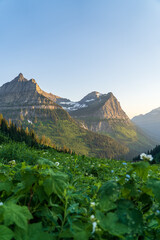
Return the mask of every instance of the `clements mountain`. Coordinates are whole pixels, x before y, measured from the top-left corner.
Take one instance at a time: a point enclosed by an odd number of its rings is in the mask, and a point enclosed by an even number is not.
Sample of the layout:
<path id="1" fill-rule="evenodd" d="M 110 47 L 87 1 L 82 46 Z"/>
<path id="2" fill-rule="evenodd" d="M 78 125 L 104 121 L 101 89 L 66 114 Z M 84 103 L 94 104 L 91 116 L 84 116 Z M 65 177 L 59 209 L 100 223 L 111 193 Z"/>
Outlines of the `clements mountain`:
<path id="1" fill-rule="evenodd" d="M 97 92 L 92 92 L 78 102 L 73 102 L 68 99 L 62 98 L 52 94 L 44 92 L 38 85 L 34 79 L 28 80 L 20 73 L 16 78 L 0 87 L 0 111 L 6 119 L 10 119 L 17 124 L 34 129 L 39 136 L 45 135 L 51 139 L 52 143 L 59 147 L 65 146 L 71 149 L 77 153 L 82 154 L 99 157 L 118 158 L 131 157 L 153 147 L 154 143 L 132 123 L 121 107 L 120 104 L 112 93 L 105 94 L 101 94 Z"/>

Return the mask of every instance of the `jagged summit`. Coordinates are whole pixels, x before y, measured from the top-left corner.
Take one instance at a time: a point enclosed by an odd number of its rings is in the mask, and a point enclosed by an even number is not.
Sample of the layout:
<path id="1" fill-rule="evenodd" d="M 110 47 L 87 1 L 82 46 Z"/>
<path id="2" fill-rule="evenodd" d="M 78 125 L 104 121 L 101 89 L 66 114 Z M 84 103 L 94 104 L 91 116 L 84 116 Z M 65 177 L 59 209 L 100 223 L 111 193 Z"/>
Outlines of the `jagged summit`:
<path id="1" fill-rule="evenodd" d="M 0 107 L 9 107 L 13 106 L 25 108 L 27 106 L 38 107 L 43 105 L 43 107 L 48 108 L 50 107 L 55 108 L 53 107 L 62 108 L 56 104 L 53 100 L 53 95 L 51 100 L 50 94 L 48 94 L 42 90 L 33 78 L 29 80 L 28 80 L 24 77 L 22 73 L 21 72 L 18 76 L 11 81 L 6 83 L 1 87 L 0 88 Z"/>
<path id="2" fill-rule="evenodd" d="M 96 91 L 92 91 L 92 92 L 86 95 L 82 100 L 85 99 L 95 98 L 99 98 L 100 94 L 101 96 L 102 94 Z"/>
<path id="3" fill-rule="evenodd" d="M 112 92 L 106 93 L 108 94 L 103 94 L 99 92 L 95 91 L 92 92 L 88 94 L 83 98 L 80 100 L 80 103 L 88 102 L 92 102 L 96 100 L 102 101 L 100 100 L 105 99 L 106 99 L 106 100 L 111 97 L 115 97 L 114 96 Z"/>
<path id="4" fill-rule="evenodd" d="M 20 74 L 15 78 L 14 77 L 13 81 L 18 82 L 25 82 L 29 81 L 25 78 L 24 77 L 22 73 L 18 73 Z"/>
<path id="5" fill-rule="evenodd" d="M 83 118 L 87 117 L 103 119 L 117 119 L 129 121 L 128 117 L 122 109 L 119 102 L 113 94 L 112 92 L 106 93 L 108 94 L 103 94 L 96 91 L 94 91 L 88 94 L 78 102 L 73 102 L 69 100 L 64 101 L 64 99 L 62 102 L 62 99 L 57 99 L 57 103 L 61 105 L 64 109 L 68 111 L 72 117 L 79 118 Z"/>
<path id="6" fill-rule="evenodd" d="M 15 82 L 13 83 L 18 82 L 20 83 L 25 82 L 31 82 L 35 84 L 37 84 L 35 79 L 33 79 L 33 78 L 29 80 L 25 78 L 23 74 L 22 73 L 18 73 L 20 74 L 11 81 L 11 82 Z M 7 84 L 8 84 L 8 83 L 7 82 Z"/>

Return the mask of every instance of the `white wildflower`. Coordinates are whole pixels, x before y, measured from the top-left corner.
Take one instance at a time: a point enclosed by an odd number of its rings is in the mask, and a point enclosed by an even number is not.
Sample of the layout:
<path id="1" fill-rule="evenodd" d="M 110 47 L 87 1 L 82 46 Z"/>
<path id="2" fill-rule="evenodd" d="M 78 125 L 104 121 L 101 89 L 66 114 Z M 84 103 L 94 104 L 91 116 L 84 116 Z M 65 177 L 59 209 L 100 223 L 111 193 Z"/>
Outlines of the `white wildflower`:
<path id="1" fill-rule="evenodd" d="M 148 160 L 150 161 L 154 160 L 153 159 L 152 155 L 147 155 Z"/>
<path id="2" fill-rule="evenodd" d="M 90 217 L 91 220 L 95 219 L 95 217 L 96 216 L 92 215 Z"/>
<path id="3" fill-rule="evenodd" d="M 14 160 L 12 160 L 8 162 L 9 164 L 14 165 L 16 164 L 16 161 Z"/>
<path id="4" fill-rule="evenodd" d="M 95 232 L 97 224 L 98 223 L 94 222 L 92 224 L 92 234 Z"/>
<path id="5" fill-rule="evenodd" d="M 140 154 L 140 158 L 142 161 L 145 157 L 146 158 L 147 155 L 145 153 L 141 153 L 143 154 Z"/>
<path id="6" fill-rule="evenodd" d="M 152 155 L 148 155 L 144 153 L 143 152 L 140 156 L 140 159 L 143 160 L 152 161 L 153 159 Z"/>
<path id="7" fill-rule="evenodd" d="M 55 162 L 55 164 L 58 168 L 59 165 L 59 162 Z"/>
<path id="8" fill-rule="evenodd" d="M 90 205 L 91 207 L 95 207 L 96 203 L 95 205 L 95 202 L 91 202 Z"/>

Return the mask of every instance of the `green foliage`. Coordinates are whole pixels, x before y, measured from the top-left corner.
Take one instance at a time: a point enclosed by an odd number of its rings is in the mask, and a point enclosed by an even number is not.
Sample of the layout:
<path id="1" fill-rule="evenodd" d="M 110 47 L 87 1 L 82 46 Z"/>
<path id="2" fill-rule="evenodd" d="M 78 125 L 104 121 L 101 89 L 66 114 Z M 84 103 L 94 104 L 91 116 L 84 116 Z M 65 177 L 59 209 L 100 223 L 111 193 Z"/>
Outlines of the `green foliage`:
<path id="1" fill-rule="evenodd" d="M 94 239 L 99 240 L 116 240 L 120 239 L 129 240 L 158 240 L 160 236 L 160 167 L 143 161 L 134 163 L 103 159 L 91 158 L 84 156 L 66 154 L 50 148 L 41 150 L 28 147 L 25 143 L 4 142 L 0 147 L 0 239 L 5 240 L 54 240 L 82 240 L 90 240 Z"/>
<path id="2" fill-rule="evenodd" d="M 78 123 L 70 117 L 68 113 L 62 109 L 36 109 L 36 107 L 30 116 L 26 116 L 24 119 L 20 118 L 20 114 L 18 111 L 16 114 L 12 112 L 12 114 L 9 112 L 4 113 L 8 119 L 15 115 L 16 123 L 19 127 L 17 128 L 12 122 L 9 126 L 8 123 L 5 119 L 2 119 L 0 126 L 2 132 L 8 134 L 10 138 L 16 141 L 25 142 L 29 146 L 39 148 L 44 146 L 44 145 L 56 148 L 61 151 L 68 152 L 75 152 L 78 154 L 85 155 L 93 157 L 110 158 L 117 158 L 122 159 L 129 151 L 127 146 L 118 142 L 109 136 L 96 133 L 92 132 L 80 127 Z M 32 124 L 28 123 L 28 118 L 32 120 Z M 21 127 L 22 125 L 26 130 L 26 131 Z M 27 128 L 30 129 L 29 134 Z M 34 133 L 37 132 L 38 136 Z M 37 119 L 35 122 L 35 117 Z"/>
<path id="3" fill-rule="evenodd" d="M 9 143 L 2 146 L 4 147 L 0 147 L 0 158 L 3 163 L 7 163 L 12 160 L 15 160 L 16 158 L 16 161 L 21 162 L 25 161 L 32 164 L 38 159 L 38 155 L 36 151 L 32 150 L 32 151 L 27 147 L 25 143 L 21 143 L 11 142 Z"/>
<path id="4" fill-rule="evenodd" d="M 157 145 L 156 147 L 149 151 L 147 153 L 153 156 L 153 161 L 151 162 L 156 163 L 160 163 L 160 145 Z M 139 155 L 135 157 L 134 156 L 133 161 L 136 161 L 140 159 L 140 155 Z"/>

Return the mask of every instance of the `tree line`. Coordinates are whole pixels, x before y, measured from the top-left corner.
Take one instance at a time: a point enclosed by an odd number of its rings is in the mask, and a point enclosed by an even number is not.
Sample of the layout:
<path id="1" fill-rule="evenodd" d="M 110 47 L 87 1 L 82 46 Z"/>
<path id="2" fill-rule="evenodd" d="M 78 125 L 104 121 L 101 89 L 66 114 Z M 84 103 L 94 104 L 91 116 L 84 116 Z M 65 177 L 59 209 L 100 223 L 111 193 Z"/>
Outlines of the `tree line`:
<path id="1" fill-rule="evenodd" d="M 56 150 L 59 152 L 61 152 L 73 154 L 75 153 L 70 149 L 65 146 L 64 146 L 61 148 L 56 147 L 56 145 L 50 142 L 52 141 L 44 135 L 40 138 L 39 138 L 33 129 L 31 129 L 29 130 L 27 126 L 25 130 L 22 126 L 18 126 L 9 119 L 8 121 L 4 118 L 2 114 L 0 114 L 0 131 L 7 136 L 13 140 L 17 142 L 25 142 L 27 146 L 32 147 L 34 147 L 40 149 L 47 149 L 51 148 Z"/>

